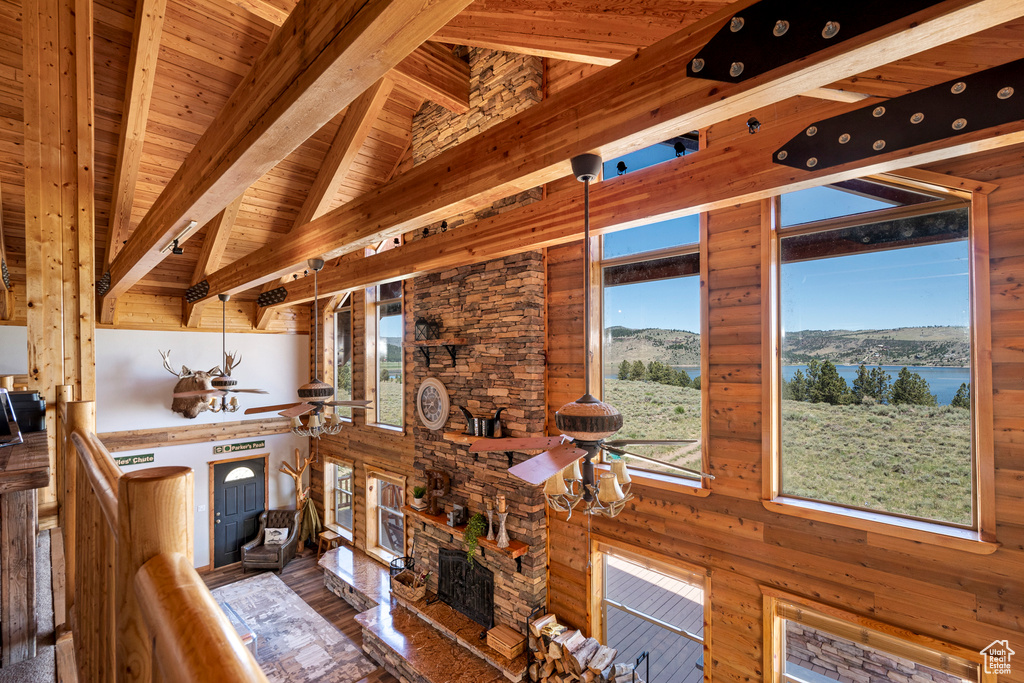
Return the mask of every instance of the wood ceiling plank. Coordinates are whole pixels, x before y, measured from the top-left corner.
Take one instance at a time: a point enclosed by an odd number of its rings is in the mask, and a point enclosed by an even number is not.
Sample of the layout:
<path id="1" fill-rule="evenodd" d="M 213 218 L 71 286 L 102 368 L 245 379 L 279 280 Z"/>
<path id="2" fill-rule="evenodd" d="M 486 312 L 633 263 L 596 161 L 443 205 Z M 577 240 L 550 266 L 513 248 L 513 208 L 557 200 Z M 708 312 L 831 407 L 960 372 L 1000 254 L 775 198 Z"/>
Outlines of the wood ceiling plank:
<path id="1" fill-rule="evenodd" d="M 101 320 L 107 322 L 113 318 L 113 301 L 164 259 L 159 249 L 183 228 L 187 220 L 208 221 L 257 179 L 272 168 L 405 57 L 467 4 L 469 0 L 372 0 L 365 2 L 326 0 L 303 0 L 286 20 L 213 123 L 192 150 L 111 265 L 111 284 L 101 306 Z"/>
<path id="2" fill-rule="evenodd" d="M 807 116 L 793 116 L 790 121 L 777 122 L 772 135 L 745 136 L 716 147 L 594 184 L 591 188 L 591 230 L 596 235 L 749 202 L 807 188 L 944 160 L 1024 142 L 1024 121 L 1014 123 L 871 158 L 816 172 L 802 172 L 772 163 L 769 150 L 781 145 L 806 127 Z M 583 192 L 578 183 L 572 182 L 538 202 L 452 230 L 410 242 L 399 248 L 361 259 L 330 260 L 320 274 L 318 281 L 320 297 L 366 287 L 579 240 L 583 234 Z M 300 280 L 287 284 L 288 298 L 277 306 L 292 306 L 313 300 L 313 284 Z"/>
<path id="3" fill-rule="evenodd" d="M 246 193 L 242 193 L 226 207 L 207 225 L 205 238 L 192 277 L 192 281 L 197 282 L 203 279 L 207 273 L 220 267 L 231 232 Z M 197 328 L 201 323 L 203 304 L 196 304 L 184 302 L 183 323 L 187 328 Z"/>
<path id="4" fill-rule="evenodd" d="M 231 0 L 235 5 L 250 12 L 255 15 L 276 26 L 282 25 L 295 7 L 295 3 L 290 0 Z"/>
<path id="5" fill-rule="evenodd" d="M 391 75 L 397 83 L 420 96 L 433 102 L 457 114 L 463 114 L 469 112 L 469 64 L 453 56 L 449 49 L 436 43 L 426 42 L 396 66 Z"/>
<path id="6" fill-rule="evenodd" d="M 146 131 L 167 4 L 167 0 L 137 0 L 128 79 L 123 102 L 120 133 L 114 177 L 114 193 L 112 198 L 104 261 L 106 270 L 117 255 L 128 236 L 138 174 Z"/>
<path id="7" fill-rule="evenodd" d="M 950 0 L 739 84 L 716 83 L 679 77 L 692 57 L 737 10 L 753 3 L 742 0 L 709 19 L 690 26 L 638 54 L 552 96 L 520 114 L 411 169 L 390 182 L 309 224 L 300 234 L 279 239 L 209 276 L 211 291 L 234 293 L 282 277 L 310 257 L 322 255 L 328 259 L 378 243 L 382 240 L 566 175 L 569 157 L 595 150 L 608 158 L 775 103 L 828 83 L 1013 19 L 1023 10 L 1008 0 Z"/>
<path id="8" fill-rule="evenodd" d="M 552 3 L 529 0 L 477 0 L 433 36 L 435 41 L 493 49 L 601 65 L 611 65 L 656 42 L 687 25 L 706 18 L 726 5 L 726 1 L 712 2 L 644 2 L 624 3 L 613 0 L 600 0 L 592 2 Z"/>

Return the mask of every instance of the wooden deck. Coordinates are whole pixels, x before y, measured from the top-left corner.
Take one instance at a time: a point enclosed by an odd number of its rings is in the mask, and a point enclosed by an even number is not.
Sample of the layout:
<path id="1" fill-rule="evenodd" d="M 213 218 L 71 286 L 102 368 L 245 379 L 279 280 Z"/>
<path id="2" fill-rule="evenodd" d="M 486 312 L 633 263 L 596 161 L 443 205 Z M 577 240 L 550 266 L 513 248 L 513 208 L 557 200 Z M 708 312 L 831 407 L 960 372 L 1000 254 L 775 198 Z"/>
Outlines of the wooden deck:
<path id="1" fill-rule="evenodd" d="M 606 579 L 608 598 L 699 636 L 703 636 L 703 617 L 702 590 L 678 580 L 614 557 L 609 557 Z M 606 632 L 609 645 L 620 650 L 616 661 L 632 661 L 645 650 L 650 652 L 650 677 L 647 683 L 699 683 L 703 680 L 702 663 L 703 647 L 697 643 L 619 609 L 608 607 Z"/>

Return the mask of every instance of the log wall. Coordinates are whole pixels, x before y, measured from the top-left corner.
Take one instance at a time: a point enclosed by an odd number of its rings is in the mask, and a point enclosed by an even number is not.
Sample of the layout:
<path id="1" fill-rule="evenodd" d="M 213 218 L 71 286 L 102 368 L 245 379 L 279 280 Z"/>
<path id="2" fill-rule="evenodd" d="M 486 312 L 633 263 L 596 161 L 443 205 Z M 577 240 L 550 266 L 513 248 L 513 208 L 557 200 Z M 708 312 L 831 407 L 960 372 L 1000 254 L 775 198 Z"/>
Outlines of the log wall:
<path id="1" fill-rule="evenodd" d="M 714 479 L 708 498 L 634 485 L 635 501 L 615 520 L 594 517 L 593 532 L 648 553 L 652 552 L 709 569 L 710 651 L 705 670 L 716 680 L 755 681 L 764 679 L 762 597 L 760 585 L 770 586 L 977 651 L 998 638 L 1024 644 L 1024 420 L 1019 409 L 1024 366 L 1020 328 L 1024 320 L 1024 294 L 1019 280 L 1024 273 L 1024 233 L 1019 226 L 1024 204 L 1024 165 L 1019 147 L 951 162 L 935 170 L 1000 185 L 989 197 L 994 396 L 997 540 L 1002 546 L 991 555 L 978 555 L 769 512 L 762 505 L 762 435 L 767 428 L 762 403 L 761 221 L 768 204 L 753 203 L 716 211 L 708 216 L 709 373 L 704 385 L 710 396 L 708 454 Z M 582 393 L 582 363 L 564 352 L 581 349 L 582 327 L 579 245 L 549 249 L 549 336 L 548 397 L 549 417 L 566 398 Z M 579 628 L 589 628 L 591 613 L 585 522 L 578 514 L 569 523 L 549 513 L 549 545 L 557 549 L 549 558 L 549 609 Z M 1024 680 L 1023 666 L 1005 679 Z"/>

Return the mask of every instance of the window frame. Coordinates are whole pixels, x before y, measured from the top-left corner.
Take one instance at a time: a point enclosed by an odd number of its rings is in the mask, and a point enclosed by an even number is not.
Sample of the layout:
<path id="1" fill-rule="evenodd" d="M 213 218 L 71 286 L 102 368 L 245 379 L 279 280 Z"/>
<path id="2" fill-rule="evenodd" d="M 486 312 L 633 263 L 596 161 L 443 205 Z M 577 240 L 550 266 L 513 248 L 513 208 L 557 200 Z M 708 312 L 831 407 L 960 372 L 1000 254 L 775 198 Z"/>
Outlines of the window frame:
<path id="1" fill-rule="evenodd" d="M 991 321 L 988 234 L 988 196 L 997 186 L 914 169 L 864 178 L 890 184 L 896 184 L 969 202 L 969 265 L 972 415 L 971 422 L 973 528 L 964 528 L 943 522 L 783 495 L 781 491 L 781 307 L 781 237 L 799 231 L 809 223 L 781 228 L 781 195 L 762 200 L 761 304 L 762 310 L 762 367 L 770 369 L 762 377 L 764 424 L 762 438 L 762 505 L 773 512 L 874 532 L 881 535 L 954 548 L 977 554 L 990 554 L 1000 546 L 995 539 L 995 522 L 991 342 Z M 837 223 L 874 223 L 875 217 L 893 210 L 883 209 L 833 220 Z M 884 541 L 891 546 L 899 541 Z"/>
<path id="2" fill-rule="evenodd" d="M 354 372 L 356 360 L 354 342 L 354 294 L 350 292 L 341 296 L 341 302 L 334 308 L 332 316 L 333 329 L 332 370 L 334 374 L 333 383 L 337 397 L 338 369 L 337 360 L 338 345 L 337 324 L 338 316 L 347 313 L 349 317 L 349 337 L 348 342 L 351 350 L 350 369 L 350 393 L 354 398 Z M 350 423 L 353 422 L 354 410 L 350 409 L 350 415 L 338 415 L 339 419 Z"/>
<path id="3" fill-rule="evenodd" d="M 380 285 L 366 288 L 364 300 L 364 323 L 365 373 L 374 380 L 365 382 L 371 403 L 365 410 L 365 424 L 372 427 L 404 433 L 406 428 L 405 373 L 404 342 L 406 329 L 406 309 L 405 302 L 406 294 L 404 281 L 390 281 L 397 282 L 401 288 L 401 297 L 383 300 L 379 300 Z M 379 307 L 398 301 L 401 309 L 400 316 L 403 342 L 401 375 L 402 389 L 401 396 L 400 425 L 394 425 L 380 421 L 379 407 L 380 395 L 380 370 L 378 349 L 379 333 Z"/>
<path id="4" fill-rule="evenodd" d="M 388 563 L 393 560 L 406 555 L 408 546 L 408 531 L 404 519 L 404 511 L 400 509 L 396 513 L 403 516 L 403 540 L 402 555 L 397 555 L 380 543 L 380 536 L 379 519 L 381 507 L 378 503 L 379 491 L 377 482 L 383 482 L 399 486 L 402 491 L 402 503 L 406 504 L 406 476 L 375 469 L 367 469 L 365 477 L 366 521 L 367 534 L 366 541 L 366 552 Z M 384 510 L 392 510 L 385 507 Z"/>
<path id="5" fill-rule="evenodd" d="M 591 386 L 597 387 L 598 397 L 603 401 L 604 347 L 604 290 L 604 272 L 606 267 L 637 263 L 696 253 L 700 262 L 697 274 L 685 277 L 699 277 L 700 344 L 701 408 L 701 472 L 710 473 L 711 465 L 709 455 L 709 338 L 708 263 L 708 223 L 706 211 L 698 214 L 698 242 L 606 259 L 603 258 L 604 239 L 592 240 L 592 270 L 588 279 L 594 305 L 591 312 L 591 345 L 590 354 L 595 360 L 591 368 Z M 702 497 L 710 495 L 712 489 L 710 479 L 663 473 L 630 467 L 630 475 L 635 485 L 670 491 L 684 492 Z M 594 464 L 601 470 L 609 469 L 602 452 L 600 461 Z"/>
<path id="6" fill-rule="evenodd" d="M 927 662 L 931 659 L 952 658 L 977 666 L 978 683 L 996 683 L 999 676 L 985 672 L 983 655 L 968 648 L 917 633 L 767 586 L 761 584 L 760 589 L 763 597 L 764 659 L 765 683 L 805 683 L 801 680 L 786 674 L 785 625 L 785 613 L 803 613 L 805 618 L 793 620 L 838 637 L 856 642 L 865 642 L 873 632 L 880 639 L 898 640 L 902 651 L 896 654 L 875 643 L 868 644 L 885 652 L 934 668 L 942 668 Z M 822 624 L 830 624 L 862 634 L 857 640 L 832 631 Z"/>
<path id="7" fill-rule="evenodd" d="M 350 542 L 354 542 L 356 523 L 355 487 L 356 473 L 355 462 L 334 456 L 325 456 L 324 491 L 325 526 L 334 531 Z M 348 467 L 351 472 L 351 499 L 352 523 L 351 529 L 347 529 L 338 523 L 336 517 L 336 504 L 335 500 L 337 491 L 335 484 L 336 475 L 330 470 L 339 466 Z"/>
<path id="8" fill-rule="evenodd" d="M 711 570 L 674 558 L 670 558 L 650 549 L 631 546 L 605 536 L 594 534 L 592 540 L 590 570 L 591 588 L 590 592 L 591 634 L 601 634 L 603 643 L 607 643 L 605 611 L 606 577 L 604 570 L 606 555 L 617 556 L 627 561 L 686 583 L 700 587 L 703 592 L 703 637 L 699 639 L 682 629 L 628 609 L 622 610 L 643 620 L 656 625 L 691 641 L 702 643 L 704 665 L 711 661 L 712 636 L 712 612 L 709 598 L 711 589 Z M 710 680 L 709 668 L 705 667 L 703 673 L 704 681 Z M 619 610 L 623 607 L 616 605 Z"/>

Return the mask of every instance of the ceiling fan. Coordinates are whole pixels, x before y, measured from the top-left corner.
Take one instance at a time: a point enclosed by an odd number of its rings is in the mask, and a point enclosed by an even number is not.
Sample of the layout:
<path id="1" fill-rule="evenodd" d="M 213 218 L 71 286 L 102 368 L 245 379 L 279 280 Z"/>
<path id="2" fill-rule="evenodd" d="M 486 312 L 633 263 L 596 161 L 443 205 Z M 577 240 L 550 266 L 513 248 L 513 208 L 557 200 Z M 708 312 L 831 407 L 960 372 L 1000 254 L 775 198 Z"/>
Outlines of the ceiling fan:
<path id="1" fill-rule="evenodd" d="M 231 370 L 241 362 L 241 356 L 236 352 L 226 353 L 226 303 L 230 298 L 230 294 L 219 294 L 218 297 L 222 304 L 222 354 L 223 366 L 216 368 L 210 381 L 212 388 L 182 392 L 171 394 L 175 398 L 202 396 L 220 396 L 222 400 L 219 408 L 213 407 L 214 398 L 211 402 L 210 409 L 214 412 L 235 412 L 238 408 L 238 400 L 233 397 L 229 405 L 224 400 L 228 393 L 250 393 L 267 394 L 267 391 L 259 389 L 244 389 L 236 388 L 237 382 L 231 375 Z"/>
<path id="2" fill-rule="evenodd" d="M 694 439 L 649 440 L 633 439 L 606 440 L 623 426 L 623 417 L 616 408 L 597 399 L 590 392 L 590 328 L 585 324 L 584 347 L 585 394 L 580 398 L 564 405 L 555 413 L 556 425 L 563 435 L 552 437 L 485 439 L 472 442 L 470 452 L 502 452 L 545 449 L 540 454 L 509 468 L 508 472 L 534 486 L 545 482 L 545 496 L 554 510 L 571 512 L 582 501 L 585 513 L 615 516 L 632 497 L 628 489 L 630 482 L 624 460 L 612 461 L 611 471 L 595 479 L 594 457 L 602 450 L 617 456 L 627 456 L 656 464 L 664 464 L 650 458 L 626 451 L 622 446 L 697 443 Z M 589 220 L 589 185 L 599 177 L 603 160 L 596 154 L 582 154 L 571 159 L 573 174 L 585 185 L 584 222 L 584 321 L 590 321 L 591 297 L 588 277 L 591 270 Z M 678 465 L 672 465 L 672 469 L 679 469 L 701 478 L 714 479 L 712 475 Z M 578 463 L 583 457 L 582 470 Z"/>
<path id="3" fill-rule="evenodd" d="M 333 411 L 327 412 L 326 407 L 348 407 L 356 409 L 364 409 L 372 402 L 368 400 L 333 400 L 334 388 L 318 378 L 318 367 L 319 353 L 314 353 L 314 372 L 310 382 L 299 387 L 297 393 L 302 402 L 250 408 L 245 411 L 245 415 L 258 413 L 277 412 L 281 416 L 292 419 L 292 432 L 305 436 L 318 437 L 323 434 L 334 434 L 340 430 L 341 424 L 339 416 Z M 324 267 L 324 259 L 314 258 L 307 261 L 308 266 L 314 273 L 314 307 L 318 300 L 317 273 Z M 319 349 L 319 340 L 318 336 L 319 320 L 318 312 L 314 308 L 314 349 Z M 310 414 L 307 424 L 304 428 L 299 417 Z"/>

